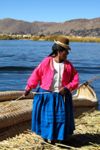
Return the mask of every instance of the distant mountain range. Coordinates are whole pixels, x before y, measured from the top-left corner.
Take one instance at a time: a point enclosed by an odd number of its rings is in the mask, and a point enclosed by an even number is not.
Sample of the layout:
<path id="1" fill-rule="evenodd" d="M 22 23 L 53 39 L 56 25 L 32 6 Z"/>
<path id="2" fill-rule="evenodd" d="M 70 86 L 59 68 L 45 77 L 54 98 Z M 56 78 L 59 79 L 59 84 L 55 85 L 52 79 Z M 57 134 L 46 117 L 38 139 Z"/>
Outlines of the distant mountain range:
<path id="1" fill-rule="evenodd" d="M 41 35 L 58 35 L 62 34 L 65 35 L 82 36 L 89 36 L 100 37 L 100 16 L 99 18 L 87 19 L 77 19 L 66 21 L 62 23 L 52 22 L 37 22 L 39 21 L 32 22 L 28 22 L 20 20 L 17 20 L 9 18 L 4 19 L 0 20 L 0 34 L 24 34 Z"/>

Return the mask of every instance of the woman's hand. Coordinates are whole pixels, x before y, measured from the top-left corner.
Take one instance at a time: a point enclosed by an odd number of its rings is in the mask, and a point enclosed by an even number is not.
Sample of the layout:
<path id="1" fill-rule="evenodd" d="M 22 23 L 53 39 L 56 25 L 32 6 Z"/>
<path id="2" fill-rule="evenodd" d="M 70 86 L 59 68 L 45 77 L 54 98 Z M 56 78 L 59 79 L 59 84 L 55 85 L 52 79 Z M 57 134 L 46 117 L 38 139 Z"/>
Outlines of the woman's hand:
<path id="1" fill-rule="evenodd" d="M 65 95 L 67 93 L 67 89 L 64 87 L 62 87 L 59 91 L 59 92 L 61 95 Z"/>
<path id="2" fill-rule="evenodd" d="M 29 95 L 30 91 L 31 90 L 25 90 L 24 95 L 25 96 Z"/>

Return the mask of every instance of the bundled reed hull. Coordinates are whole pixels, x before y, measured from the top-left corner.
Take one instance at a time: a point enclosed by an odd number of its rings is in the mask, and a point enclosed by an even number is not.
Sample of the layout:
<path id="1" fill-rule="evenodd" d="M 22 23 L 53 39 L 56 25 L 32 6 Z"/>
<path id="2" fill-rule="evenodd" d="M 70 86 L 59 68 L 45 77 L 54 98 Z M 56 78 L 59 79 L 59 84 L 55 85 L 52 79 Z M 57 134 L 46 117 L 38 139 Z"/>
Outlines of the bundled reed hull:
<path id="1" fill-rule="evenodd" d="M 5 92 L 0 92 L 0 102 L 9 101 L 15 100 L 24 94 L 24 91 L 3 91 Z M 23 98 L 25 99 L 33 99 L 34 95 L 33 93 L 31 93 L 27 96 Z M 23 99 L 22 97 L 21 99 Z"/>
<path id="2" fill-rule="evenodd" d="M 85 99 L 78 100 L 80 99 L 76 100 L 73 100 L 74 112 L 74 114 L 76 118 L 80 116 L 81 115 L 86 112 L 90 112 L 97 109 L 98 104 L 96 100 L 95 102 Z"/>
<path id="3" fill-rule="evenodd" d="M 15 101 L 11 102 L 12 101 L 2 102 L 0 104 L 0 129 L 8 127 L 19 123 L 22 122 L 26 121 L 31 120 L 32 103 L 32 100 L 30 99 L 28 99 L 26 100 Z"/>

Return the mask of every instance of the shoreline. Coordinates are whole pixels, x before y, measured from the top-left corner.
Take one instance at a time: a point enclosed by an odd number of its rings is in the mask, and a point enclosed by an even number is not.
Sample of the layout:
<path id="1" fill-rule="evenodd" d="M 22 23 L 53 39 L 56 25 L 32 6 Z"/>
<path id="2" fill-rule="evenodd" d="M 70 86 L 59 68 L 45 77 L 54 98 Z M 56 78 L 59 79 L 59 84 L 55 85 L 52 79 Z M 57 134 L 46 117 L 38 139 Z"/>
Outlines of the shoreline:
<path id="1" fill-rule="evenodd" d="M 100 43 L 100 37 L 88 37 L 74 36 L 59 35 L 45 35 L 47 36 L 43 35 L 32 35 L 28 34 L 24 35 L 18 34 L 0 34 L 0 40 L 26 40 L 41 41 L 52 41 L 56 40 L 58 36 L 64 36 L 68 38 L 70 38 L 68 39 L 72 42 L 96 42 Z"/>

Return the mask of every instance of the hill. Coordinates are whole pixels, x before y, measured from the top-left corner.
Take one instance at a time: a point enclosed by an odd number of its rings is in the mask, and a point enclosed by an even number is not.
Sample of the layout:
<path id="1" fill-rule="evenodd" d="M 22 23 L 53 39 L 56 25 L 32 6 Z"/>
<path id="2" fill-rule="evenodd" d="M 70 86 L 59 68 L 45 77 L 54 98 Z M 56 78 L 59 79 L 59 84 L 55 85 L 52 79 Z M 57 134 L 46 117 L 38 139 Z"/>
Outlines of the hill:
<path id="1" fill-rule="evenodd" d="M 61 34 L 65 35 L 82 36 L 89 36 L 100 37 L 100 18 L 86 19 L 76 19 L 63 22 L 59 23 L 53 22 L 39 22 L 37 21 L 33 22 L 29 22 L 20 20 L 10 19 L 12 18 L 8 18 L 0 20 L 0 34 L 24 34 L 41 35 L 57 35 Z"/>

